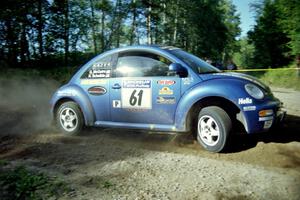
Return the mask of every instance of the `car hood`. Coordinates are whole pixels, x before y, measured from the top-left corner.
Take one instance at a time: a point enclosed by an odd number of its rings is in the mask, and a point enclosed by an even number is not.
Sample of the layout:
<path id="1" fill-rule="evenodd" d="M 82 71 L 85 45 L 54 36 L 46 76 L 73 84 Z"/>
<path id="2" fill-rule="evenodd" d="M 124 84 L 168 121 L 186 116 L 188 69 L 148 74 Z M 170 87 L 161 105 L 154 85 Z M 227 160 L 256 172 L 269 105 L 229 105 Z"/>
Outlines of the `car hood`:
<path id="1" fill-rule="evenodd" d="M 202 74 L 198 75 L 204 80 L 217 79 L 233 79 L 246 80 L 255 84 L 259 86 L 264 89 L 264 90 L 269 92 L 270 90 L 270 88 L 261 81 L 255 77 L 245 74 L 240 73 L 228 72 L 224 72 L 220 73 L 204 74 Z"/>

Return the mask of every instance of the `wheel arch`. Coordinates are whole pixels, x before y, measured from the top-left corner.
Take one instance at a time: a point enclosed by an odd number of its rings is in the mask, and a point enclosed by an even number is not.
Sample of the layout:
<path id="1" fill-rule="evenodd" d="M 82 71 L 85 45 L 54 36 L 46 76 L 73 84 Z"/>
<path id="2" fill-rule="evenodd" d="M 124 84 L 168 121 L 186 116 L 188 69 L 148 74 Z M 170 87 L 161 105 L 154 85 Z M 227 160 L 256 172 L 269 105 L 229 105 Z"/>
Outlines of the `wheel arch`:
<path id="1" fill-rule="evenodd" d="M 240 109 L 237 105 L 230 100 L 220 96 L 207 96 L 196 101 L 189 109 L 185 117 L 185 121 L 186 121 L 185 125 L 185 129 L 188 131 L 192 131 L 195 133 L 197 132 L 192 130 L 197 127 L 196 126 L 196 120 L 201 109 L 210 106 L 217 106 L 221 108 L 227 112 L 232 121 L 236 126 L 236 127 L 240 128 L 240 123 L 237 117 L 241 110 Z"/>
<path id="2" fill-rule="evenodd" d="M 96 118 L 94 112 L 93 107 L 87 95 L 83 93 L 79 87 L 77 86 L 68 86 L 70 87 L 65 87 L 60 89 L 59 92 L 56 92 L 51 101 L 52 107 L 51 113 L 54 118 L 56 113 L 56 112 L 60 105 L 61 105 L 65 102 L 70 101 L 75 102 L 79 107 L 81 112 L 82 112 L 84 120 L 86 126 L 92 126 L 94 123 Z M 63 95 L 59 96 L 61 95 L 59 94 L 65 94 Z"/>

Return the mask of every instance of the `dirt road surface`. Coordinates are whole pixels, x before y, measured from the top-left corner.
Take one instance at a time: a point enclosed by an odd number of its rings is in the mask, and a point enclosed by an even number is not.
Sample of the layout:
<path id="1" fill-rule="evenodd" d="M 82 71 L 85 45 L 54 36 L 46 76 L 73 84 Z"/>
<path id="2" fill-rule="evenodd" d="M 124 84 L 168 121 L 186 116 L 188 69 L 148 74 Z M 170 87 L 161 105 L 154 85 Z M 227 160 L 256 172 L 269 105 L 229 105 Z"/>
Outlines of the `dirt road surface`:
<path id="1" fill-rule="evenodd" d="M 275 130 L 267 134 L 236 136 L 232 142 L 229 152 L 221 154 L 211 153 L 204 150 L 194 141 L 192 136 L 187 134 L 173 134 L 169 135 L 140 131 L 117 129 L 87 129 L 80 136 L 72 137 L 63 136 L 55 131 L 49 124 L 48 107 L 48 101 L 52 93 L 59 85 L 55 81 L 43 80 L 32 80 L 18 83 L 14 81 L 2 80 L 0 84 L 0 159 L 8 160 L 11 166 L 25 165 L 31 168 L 62 179 L 73 189 L 63 195 L 60 199 L 279 199 L 296 200 L 300 199 L 300 93 L 291 90 L 274 88 L 274 94 L 284 102 L 289 113 L 284 126 L 281 130 Z"/>

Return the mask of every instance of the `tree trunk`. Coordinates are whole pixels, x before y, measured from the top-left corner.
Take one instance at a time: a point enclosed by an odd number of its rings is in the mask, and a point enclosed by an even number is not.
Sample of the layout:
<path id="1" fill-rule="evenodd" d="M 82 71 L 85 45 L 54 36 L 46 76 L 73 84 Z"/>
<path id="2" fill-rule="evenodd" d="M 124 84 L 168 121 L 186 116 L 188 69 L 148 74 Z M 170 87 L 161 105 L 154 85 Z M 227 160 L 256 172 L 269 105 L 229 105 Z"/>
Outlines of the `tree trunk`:
<path id="1" fill-rule="evenodd" d="M 132 3 L 133 8 L 132 13 L 133 14 L 132 21 L 131 30 L 130 41 L 130 45 L 134 44 L 135 42 L 136 32 L 137 24 L 136 20 L 137 16 L 136 1 L 137 0 L 132 0 L 131 5 Z"/>
<path id="2" fill-rule="evenodd" d="M 95 17 L 94 4 L 93 0 L 90 0 L 90 4 L 92 19 L 92 34 L 93 40 L 94 50 L 94 54 L 97 54 L 98 52 L 97 44 L 96 31 Z"/>
<path id="3" fill-rule="evenodd" d="M 105 38 L 104 34 L 105 24 L 105 13 L 103 9 L 101 19 L 101 45 L 102 53 L 105 49 Z"/>
<path id="4" fill-rule="evenodd" d="M 150 4 L 149 5 L 147 9 L 147 18 L 146 22 L 147 30 L 147 44 L 150 45 L 152 44 L 151 29 L 151 14 L 152 8 Z"/>
<path id="5" fill-rule="evenodd" d="M 300 54 L 299 54 L 297 55 L 296 56 L 296 65 L 298 69 L 297 70 L 297 74 L 299 79 L 300 77 Z"/>
<path id="6" fill-rule="evenodd" d="M 29 56 L 27 55 L 26 55 L 28 51 L 28 44 L 26 36 L 26 26 L 24 22 L 22 23 L 21 24 L 21 35 L 20 48 L 20 52 L 21 64 L 24 64 L 26 61 L 27 59 L 25 58 Z"/>
<path id="7" fill-rule="evenodd" d="M 116 24 L 117 22 L 116 35 L 116 47 L 118 48 L 120 45 L 120 38 L 121 32 L 120 34 L 122 19 L 121 13 L 120 9 L 121 11 L 121 7 L 122 5 L 121 0 L 117 0 L 116 5 L 117 10 L 116 8 L 117 21 Z"/>
<path id="8" fill-rule="evenodd" d="M 38 35 L 39 51 L 39 55 L 42 60 L 44 56 L 43 52 L 44 50 L 43 43 L 43 28 L 44 24 L 43 20 L 42 1 L 44 0 L 39 0 L 38 3 Z"/>
<path id="9" fill-rule="evenodd" d="M 174 26 L 173 39 L 173 43 L 175 46 L 177 38 L 177 33 L 178 19 L 178 12 L 179 4 L 178 6 L 179 1 L 177 0 L 176 3 L 175 7 L 176 6 L 175 13 Z"/>
<path id="10" fill-rule="evenodd" d="M 64 38 L 65 44 L 64 48 L 65 52 L 65 66 L 68 66 L 69 52 L 69 4 L 68 0 L 65 0 L 65 4 L 64 7 L 65 5 L 64 20 Z"/>
<path id="11" fill-rule="evenodd" d="M 16 41 L 16 35 L 14 33 L 13 25 L 11 21 L 10 20 L 6 20 L 8 21 L 5 21 L 5 25 L 7 28 L 6 34 L 6 38 L 8 49 L 8 64 L 9 66 L 13 66 L 17 64 L 17 46 L 16 46 L 14 41 Z"/>
<path id="12" fill-rule="evenodd" d="M 164 29 L 166 29 L 166 23 L 167 25 L 166 18 L 166 11 L 167 11 L 166 7 L 166 3 L 164 1 L 162 6 L 163 8 L 162 26 L 163 24 Z M 166 30 L 163 30 L 162 39 L 162 43 L 165 44 L 166 42 Z"/>

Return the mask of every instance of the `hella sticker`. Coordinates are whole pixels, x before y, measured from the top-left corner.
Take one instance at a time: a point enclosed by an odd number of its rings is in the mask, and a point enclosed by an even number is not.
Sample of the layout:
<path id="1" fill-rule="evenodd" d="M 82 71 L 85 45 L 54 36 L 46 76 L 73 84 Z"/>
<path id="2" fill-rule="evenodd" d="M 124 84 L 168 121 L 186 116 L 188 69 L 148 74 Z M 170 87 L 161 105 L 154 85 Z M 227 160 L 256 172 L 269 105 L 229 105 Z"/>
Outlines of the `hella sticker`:
<path id="1" fill-rule="evenodd" d="M 95 86 L 93 87 L 92 87 L 88 89 L 88 93 L 92 95 L 98 95 L 96 96 L 101 95 L 102 95 L 106 93 L 108 91 L 103 87 L 99 86 Z"/>
<path id="2" fill-rule="evenodd" d="M 238 100 L 238 104 L 252 104 L 253 100 L 252 99 L 247 97 L 248 98 L 239 98 Z"/>
<path id="3" fill-rule="evenodd" d="M 157 84 L 162 85 L 168 85 L 166 86 L 174 85 L 176 82 L 173 80 L 159 80 L 158 79 Z"/>

